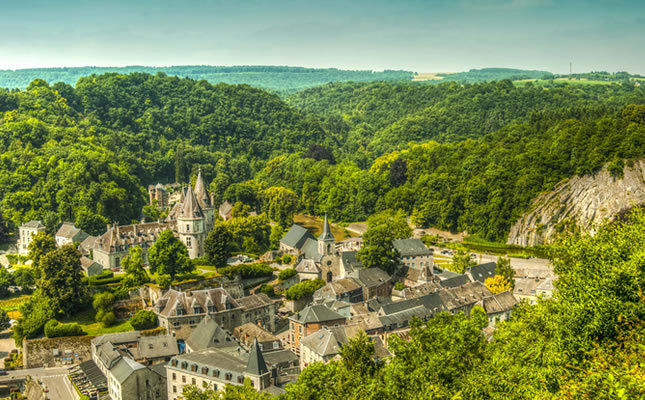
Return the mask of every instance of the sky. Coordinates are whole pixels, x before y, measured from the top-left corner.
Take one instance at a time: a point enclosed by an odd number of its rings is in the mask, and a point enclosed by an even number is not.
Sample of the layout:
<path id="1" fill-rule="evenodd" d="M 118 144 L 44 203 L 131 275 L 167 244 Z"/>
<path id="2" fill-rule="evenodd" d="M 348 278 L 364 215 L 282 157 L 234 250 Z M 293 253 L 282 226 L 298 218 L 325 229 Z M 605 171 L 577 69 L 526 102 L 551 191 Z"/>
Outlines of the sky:
<path id="1" fill-rule="evenodd" d="M 455 72 L 484 67 L 505 67 L 544 70 L 556 73 L 568 73 L 570 61 L 574 72 L 603 71 L 623 71 L 645 74 L 645 0 L 472 0 L 369 0 L 292 0 L 67 0 L 0 0 L 0 69 L 48 67 L 149 65 L 153 66 L 188 65 L 281 65 L 351 69 L 401 69 L 419 72 Z"/>

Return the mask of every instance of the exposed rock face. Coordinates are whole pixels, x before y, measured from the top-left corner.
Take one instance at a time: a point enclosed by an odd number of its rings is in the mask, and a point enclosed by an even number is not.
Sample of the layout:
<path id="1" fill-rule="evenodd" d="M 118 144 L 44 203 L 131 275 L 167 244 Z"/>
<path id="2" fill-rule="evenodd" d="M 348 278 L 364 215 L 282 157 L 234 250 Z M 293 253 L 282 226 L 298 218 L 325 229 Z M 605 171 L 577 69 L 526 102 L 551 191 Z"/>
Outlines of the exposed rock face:
<path id="1" fill-rule="evenodd" d="M 548 243 L 557 232 L 556 225 L 569 222 L 575 223 L 581 231 L 593 233 L 596 227 L 604 221 L 613 219 L 619 212 L 641 204 L 645 203 L 645 160 L 635 161 L 633 167 L 625 167 L 623 179 L 612 177 L 605 166 L 602 170 L 594 175 L 576 176 L 559 184 L 553 191 L 539 195 L 533 202 L 529 211 L 524 214 L 511 228 L 507 243 L 525 246 L 530 246 Z"/>

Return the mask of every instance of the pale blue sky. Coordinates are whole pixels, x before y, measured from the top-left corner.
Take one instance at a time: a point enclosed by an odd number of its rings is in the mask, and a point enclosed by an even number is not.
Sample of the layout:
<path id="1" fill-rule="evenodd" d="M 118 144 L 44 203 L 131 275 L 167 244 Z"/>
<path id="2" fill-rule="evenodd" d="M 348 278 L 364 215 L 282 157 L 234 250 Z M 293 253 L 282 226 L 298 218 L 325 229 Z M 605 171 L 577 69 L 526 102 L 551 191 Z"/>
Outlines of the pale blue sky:
<path id="1" fill-rule="evenodd" d="M 18 1 L 0 1 L 0 69 L 94 65 L 107 66 L 140 65 L 160 66 L 205 64 L 212 65 L 283 65 L 361 69 L 403 69 L 421 72 L 452 72 L 484 67 L 510 67 L 547 70 L 558 73 L 568 72 L 569 61 L 573 62 L 573 72 L 597 70 L 626 71 L 645 74 L 645 1 L 607 0 L 478 0 L 394 1 L 386 0 L 354 1 L 320 0 L 316 1 L 266 0 L 189 0 L 185 1 L 149 0 L 112 1 L 108 0 L 22 0 Z"/>

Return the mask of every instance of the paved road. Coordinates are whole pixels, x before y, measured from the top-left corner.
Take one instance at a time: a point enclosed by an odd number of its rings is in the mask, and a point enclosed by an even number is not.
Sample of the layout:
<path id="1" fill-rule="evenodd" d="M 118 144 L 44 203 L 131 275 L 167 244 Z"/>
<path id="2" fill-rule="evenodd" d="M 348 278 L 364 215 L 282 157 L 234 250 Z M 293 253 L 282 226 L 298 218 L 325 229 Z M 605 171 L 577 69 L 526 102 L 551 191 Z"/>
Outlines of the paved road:
<path id="1" fill-rule="evenodd" d="M 510 257 L 511 265 L 514 269 L 524 269 L 539 270 L 552 269 L 549 259 L 534 258 L 526 259 Z M 477 254 L 475 260 L 479 263 L 496 262 L 499 257 L 495 255 L 487 254 L 483 254 L 471 251 L 471 253 Z M 440 253 L 446 249 L 435 247 L 431 247 L 434 251 L 434 257 L 440 260 L 451 260 L 453 255 L 444 255 Z"/>
<path id="2" fill-rule="evenodd" d="M 44 368 L 22 369 L 13 371 L 9 371 L 7 376 L 0 377 L 2 381 L 13 378 L 24 378 L 28 375 L 35 379 L 40 379 L 49 391 L 48 395 L 50 400 L 77 400 L 79 397 L 69 381 L 66 377 L 67 373 L 67 368 L 59 367 L 53 368 Z"/>

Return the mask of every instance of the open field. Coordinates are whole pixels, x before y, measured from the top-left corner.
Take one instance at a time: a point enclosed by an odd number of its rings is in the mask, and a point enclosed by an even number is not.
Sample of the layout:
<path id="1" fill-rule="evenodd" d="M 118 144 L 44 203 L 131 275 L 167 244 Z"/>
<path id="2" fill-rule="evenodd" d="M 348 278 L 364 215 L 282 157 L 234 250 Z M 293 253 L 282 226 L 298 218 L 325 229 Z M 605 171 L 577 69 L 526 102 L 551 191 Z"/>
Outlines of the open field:
<path id="1" fill-rule="evenodd" d="M 318 236 L 322 232 L 323 224 L 323 220 L 324 219 L 302 214 L 295 214 L 294 217 L 294 223 L 302 226 L 310 230 L 314 233 L 314 236 Z M 330 223 L 332 233 L 337 240 L 342 240 L 349 237 L 354 237 L 359 236 L 353 232 L 347 231 L 343 228 L 335 224 Z"/>
<path id="2" fill-rule="evenodd" d="M 432 73 L 419 73 L 413 76 L 412 82 L 413 81 L 419 81 L 436 80 L 440 80 L 444 78 L 444 76 L 439 76 L 442 75 L 446 75 L 450 73 L 434 72 Z"/>
<path id="3" fill-rule="evenodd" d="M 76 313 L 73 317 L 61 320 L 64 323 L 78 323 L 88 335 L 100 335 L 110 333 L 114 333 L 130 331 L 135 329 L 130 325 L 129 321 L 118 321 L 113 325 L 104 329 L 100 323 L 95 322 L 94 318 L 96 313 L 92 310 L 88 310 L 82 312 Z"/>

